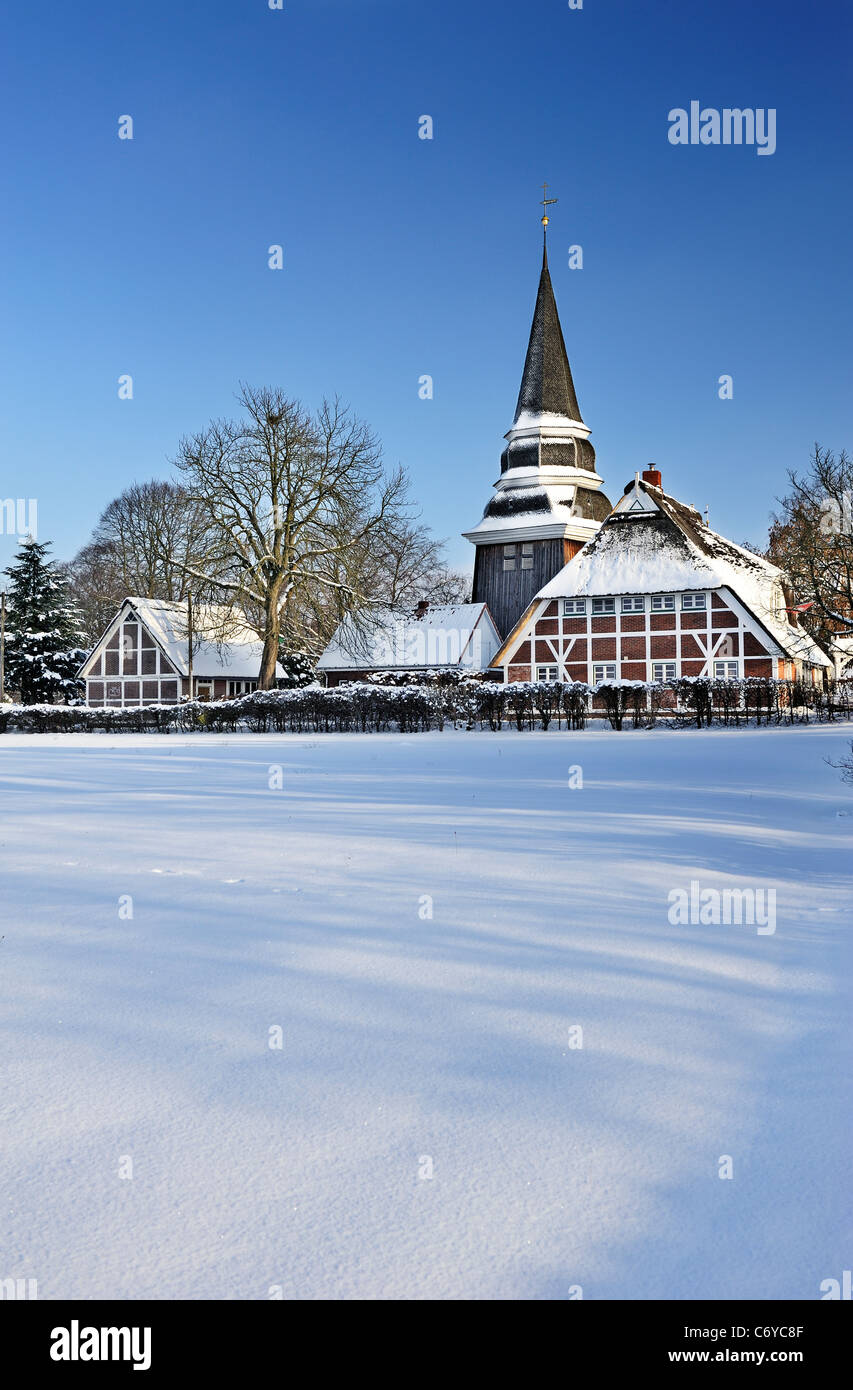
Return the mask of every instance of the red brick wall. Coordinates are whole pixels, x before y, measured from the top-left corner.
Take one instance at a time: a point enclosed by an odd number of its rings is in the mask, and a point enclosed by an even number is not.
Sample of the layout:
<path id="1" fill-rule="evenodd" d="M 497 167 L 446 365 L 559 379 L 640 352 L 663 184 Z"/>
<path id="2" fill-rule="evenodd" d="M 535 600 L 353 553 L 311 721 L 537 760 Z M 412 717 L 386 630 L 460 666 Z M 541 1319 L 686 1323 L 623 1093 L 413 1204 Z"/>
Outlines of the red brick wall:
<path id="1" fill-rule="evenodd" d="M 616 643 L 616 637 L 611 638 L 593 638 L 591 642 L 592 651 L 591 658 L 592 662 L 615 661 L 617 656 Z"/>
<path id="2" fill-rule="evenodd" d="M 722 629 L 738 626 L 738 619 L 734 612 L 726 608 L 725 611 L 716 611 L 712 613 L 712 627 L 715 629 Z"/>
<path id="3" fill-rule="evenodd" d="M 637 614 L 633 615 L 622 615 L 621 620 L 621 628 L 623 632 L 643 632 L 645 629 L 645 615 Z"/>
<path id="4" fill-rule="evenodd" d="M 674 660 L 677 656 L 677 636 L 673 633 L 669 635 L 655 636 L 650 637 L 650 659 L 655 660 Z"/>
<path id="5" fill-rule="evenodd" d="M 645 661 L 645 637 L 622 637 L 621 642 L 621 659 L 624 663 L 626 661 Z M 633 679 L 637 677 L 627 677 Z"/>
<path id="6" fill-rule="evenodd" d="M 564 618 L 564 632 L 568 635 L 572 635 L 582 633 L 586 633 L 587 627 L 587 620 L 584 618 L 574 617 Z"/>
<path id="7" fill-rule="evenodd" d="M 674 612 L 667 614 L 650 614 L 650 628 L 652 632 L 674 630 L 676 626 L 676 616 Z"/>
<path id="8" fill-rule="evenodd" d="M 682 630 L 691 629 L 699 629 L 704 630 L 707 626 L 705 613 L 697 612 L 682 612 L 680 616 L 680 623 Z"/>
<path id="9" fill-rule="evenodd" d="M 557 619 L 551 618 L 546 619 L 541 619 L 536 625 L 536 635 L 541 637 L 557 635 L 559 630 L 559 623 Z"/>
<path id="10" fill-rule="evenodd" d="M 600 616 L 591 618 L 591 630 L 593 633 L 616 632 L 616 623 L 615 616 Z"/>
<path id="11" fill-rule="evenodd" d="M 746 632 L 744 635 L 744 656 L 766 655 L 766 647 L 762 645 L 752 633 Z"/>

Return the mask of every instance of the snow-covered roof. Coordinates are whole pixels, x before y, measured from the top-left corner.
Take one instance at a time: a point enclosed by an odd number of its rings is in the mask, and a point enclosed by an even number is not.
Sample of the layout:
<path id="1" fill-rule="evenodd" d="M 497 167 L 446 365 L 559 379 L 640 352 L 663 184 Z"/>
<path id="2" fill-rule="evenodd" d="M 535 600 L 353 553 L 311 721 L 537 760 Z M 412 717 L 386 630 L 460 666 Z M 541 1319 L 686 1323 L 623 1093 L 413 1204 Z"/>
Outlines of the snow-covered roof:
<path id="1" fill-rule="evenodd" d="M 225 677 L 236 679 L 257 679 L 260 669 L 263 645 L 256 632 L 229 609 L 211 605 L 201 608 L 196 617 L 198 628 L 194 639 L 193 676 L 202 679 Z M 89 660 L 100 651 L 129 607 L 133 609 L 178 672 L 183 676 L 189 675 L 186 605 L 129 595 L 123 602 L 117 615 Z M 214 633 L 226 631 L 228 636 L 221 642 L 214 640 Z M 277 666 L 277 675 L 284 674 Z"/>
<path id="2" fill-rule="evenodd" d="M 788 620 L 783 589 L 785 574 L 764 558 L 733 543 L 710 529 L 695 509 L 665 494 L 661 488 L 637 478 L 585 548 L 539 591 L 537 599 L 591 595 L 671 592 L 730 588 L 787 655 L 824 667 L 832 663 L 806 633 Z"/>
<path id="3" fill-rule="evenodd" d="M 420 617 L 400 611 L 374 610 L 360 618 L 358 624 L 348 617 L 341 623 L 317 665 L 318 671 L 402 669 L 426 667 L 440 668 L 459 665 L 478 670 L 487 668 L 500 643 L 500 638 L 486 604 L 480 603 L 430 606 Z"/>

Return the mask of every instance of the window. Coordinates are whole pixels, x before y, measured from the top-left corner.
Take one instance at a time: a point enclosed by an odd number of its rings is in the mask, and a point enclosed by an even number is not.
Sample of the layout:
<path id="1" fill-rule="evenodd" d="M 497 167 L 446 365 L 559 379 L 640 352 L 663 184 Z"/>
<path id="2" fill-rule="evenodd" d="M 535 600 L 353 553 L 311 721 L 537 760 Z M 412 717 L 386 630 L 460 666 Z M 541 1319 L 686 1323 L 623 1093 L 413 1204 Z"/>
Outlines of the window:
<path id="1" fill-rule="evenodd" d="M 586 598 L 570 598 L 563 601 L 563 612 L 564 616 L 577 615 L 586 615 Z"/>
<path id="2" fill-rule="evenodd" d="M 521 549 L 521 570 L 529 570 L 533 568 L 533 543 L 523 543 Z"/>
<path id="3" fill-rule="evenodd" d="M 592 612 L 594 615 L 601 614 L 611 614 L 615 613 L 615 598 L 593 598 L 592 603 Z"/>
<path id="4" fill-rule="evenodd" d="M 228 683 L 228 696 L 232 698 L 244 694 L 254 691 L 256 687 L 256 682 L 252 680 L 230 680 Z"/>
<path id="5" fill-rule="evenodd" d="M 138 630 L 135 623 L 131 625 L 126 623 L 123 627 L 121 643 L 122 657 L 122 675 L 138 675 L 137 652 Z"/>
<path id="6" fill-rule="evenodd" d="M 651 608 L 652 612 L 671 611 L 675 609 L 675 596 L 671 594 L 653 595 L 651 599 Z"/>
<path id="7" fill-rule="evenodd" d="M 603 681 L 616 679 L 616 664 L 593 664 L 593 682 L 596 683 Z"/>
<path id="8" fill-rule="evenodd" d="M 686 593 L 682 595 L 681 606 L 683 610 L 706 610 L 706 595 L 703 593 L 697 593 Z"/>
<path id="9" fill-rule="evenodd" d="M 510 571 L 515 570 L 515 555 L 516 549 L 515 545 L 505 545 L 503 549 L 503 571 Z"/>
<path id="10" fill-rule="evenodd" d="M 723 661 L 717 660 L 714 664 L 714 674 L 716 679 L 738 679 L 738 663 L 736 660 L 730 661 Z"/>
<path id="11" fill-rule="evenodd" d="M 621 611 L 624 613 L 641 612 L 645 612 L 645 600 L 643 596 L 628 596 L 621 599 Z"/>
<path id="12" fill-rule="evenodd" d="M 660 663 L 652 663 L 652 681 L 659 682 L 675 679 L 676 675 L 676 662 L 662 662 Z"/>
<path id="13" fill-rule="evenodd" d="M 558 670 L 557 666 L 537 666 L 537 681 L 556 681 L 558 678 Z"/>

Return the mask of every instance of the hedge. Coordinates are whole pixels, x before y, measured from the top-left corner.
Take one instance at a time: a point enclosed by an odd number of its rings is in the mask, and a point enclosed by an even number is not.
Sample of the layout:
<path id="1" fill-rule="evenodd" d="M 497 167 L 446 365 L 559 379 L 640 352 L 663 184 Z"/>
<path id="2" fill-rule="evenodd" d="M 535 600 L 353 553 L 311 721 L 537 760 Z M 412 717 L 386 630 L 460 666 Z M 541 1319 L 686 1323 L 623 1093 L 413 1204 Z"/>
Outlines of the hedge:
<path id="1" fill-rule="evenodd" d="M 603 719 L 612 729 L 684 726 L 782 724 L 850 718 L 853 708 L 852 685 L 839 683 L 828 690 L 796 682 L 754 678 L 736 681 L 711 680 L 699 677 L 665 682 L 603 682 L 593 686 L 578 682 L 520 682 L 507 685 L 469 678 L 416 684 L 349 683 L 330 689 L 315 685 L 290 690 L 258 691 L 231 701 L 199 702 L 120 709 L 57 705 L 0 705 L 0 732 L 56 733 L 90 731 L 119 732 L 289 732 L 298 733 L 395 731 L 413 733 L 443 728 L 448 724 L 458 728 L 583 729 L 590 717 Z"/>

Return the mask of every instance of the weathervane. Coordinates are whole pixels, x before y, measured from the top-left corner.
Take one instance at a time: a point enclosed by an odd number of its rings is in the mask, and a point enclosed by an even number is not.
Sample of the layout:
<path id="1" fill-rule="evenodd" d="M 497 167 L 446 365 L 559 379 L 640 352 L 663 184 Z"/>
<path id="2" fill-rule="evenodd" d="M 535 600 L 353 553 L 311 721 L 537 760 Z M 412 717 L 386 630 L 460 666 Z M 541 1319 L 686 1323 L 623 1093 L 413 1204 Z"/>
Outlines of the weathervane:
<path id="1" fill-rule="evenodd" d="M 547 196 L 547 190 L 549 186 L 547 182 L 542 184 L 543 190 L 543 200 L 541 200 L 543 208 L 543 216 L 541 220 L 545 235 L 547 236 L 547 230 L 550 220 L 547 214 L 547 207 L 558 202 L 558 199 L 554 198 L 549 199 Z"/>

